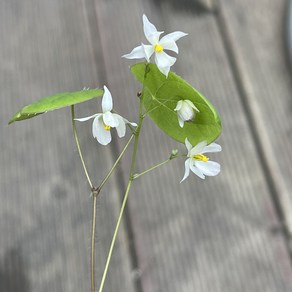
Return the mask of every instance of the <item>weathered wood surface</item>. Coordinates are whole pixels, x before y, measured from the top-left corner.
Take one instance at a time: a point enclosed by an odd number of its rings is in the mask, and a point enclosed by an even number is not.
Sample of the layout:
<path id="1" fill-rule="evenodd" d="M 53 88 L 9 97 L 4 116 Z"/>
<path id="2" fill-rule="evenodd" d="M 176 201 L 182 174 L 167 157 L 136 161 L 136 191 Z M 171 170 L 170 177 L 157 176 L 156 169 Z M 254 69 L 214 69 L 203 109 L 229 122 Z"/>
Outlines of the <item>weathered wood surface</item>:
<path id="1" fill-rule="evenodd" d="M 0 142 L 1 184 L 0 223 L 0 291 L 60 291 L 89 291 L 89 245 L 91 209 L 89 192 L 71 134 L 69 109 L 10 126 L 5 125 L 14 112 L 37 97 L 60 91 L 78 90 L 84 86 L 96 87 L 106 84 L 111 88 L 117 110 L 132 120 L 136 119 L 137 101 L 135 95 L 140 88 L 126 68 L 132 62 L 119 58 L 142 41 L 141 15 L 145 12 L 158 28 L 170 32 L 177 30 L 188 32 L 189 36 L 179 41 L 180 53 L 175 70 L 208 97 L 218 108 L 223 120 L 223 133 L 219 140 L 224 152 L 214 156 L 222 165 L 222 173 L 217 177 L 203 181 L 193 176 L 182 184 L 178 184 L 183 174 L 183 161 L 177 161 L 136 181 L 130 195 L 127 212 L 127 224 L 121 230 L 104 291 L 251 291 L 286 292 L 292 289 L 292 273 L 286 239 L 281 229 L 276 233 L 272 232 L 281 225 L 273 200 L 275 194 L 283 197 L 282 191 L 267 182 L 267 168 L 274 164 L 284 173 L 280 179 L 289 198 L 289 166 L 282 163 L 291 160 L 291 150 L 284 145 L 289 142 L 288 130 L 291 125 L 288 105 L 289 83 L 288 69 L 281 57 L 281 45 L 270 42 L 283 30 L 280 20 L 283 16 L 284 0 L 271 7 L 263 0 L 248 5 L 246 1 L 220 1 L 222 14 L 217 15 L 204 10 L 198 11 L 187 1 L 162 1 L 100 0 L 66 1 L 6 0 L 1 3 L 0 51 L 1 65 L 1 138 Z M 123 161 L 119 170 L 101 195 L 98 206 L 97 255 L 98 264 L 104 262 L 128 172 L 129 162 Z M 171 149 L 181 147 L 160 133 L 149 120 L 143 127 L 137 167 L 138 172 L 168 157 Z M 86 159 L 93 177 L 102 178 L 126 140 L 114 141 L 111 148 L 98 146 L 92 138 L 89 123 L 78 125 Z M 235 61 L 244 66 L 235 79 L 228 49 L 229 44 L 235 52 Z M 275 157 L 277 141 L 282 153 L 278 160 L 266 161 L 270 158 L 264 152 L 265 166 L 258 151 L 268 151 Z M 77 111 L 78 116 L 91 115 L 96 103 L 92 102 Z M 256 139 L 252 128 L 259 132 L 258 123 L 268 123 L 269 127 L 261 127 L 260 139 Z M 257 146 L 265 138 L 273 146 L 265 148 Z M 252 109 L 255 101 L 258 115 L 254 116 L 254 111 L 247 111 L 246 102 Z M 243 104 L 241 88 L 250 94 Z M 279 90 L 283 94 L 283 99 L 273 99 Z M 245 17 L 249 19 L 240 26 L 236 21 Z M 269 169 L 273 179 L 278 180 L 279 175 Z M 97 280 L 104 264 L 98 265 Z M 269 119 L 271 111 L 278 119 Z M 250 123 L 251 114 L 257 123 Z M 135 282 L 135 271 L 140 277 Z M 269 102 L 262 101 L 266 95 Z M 230 44 L 224 39 L 228 35 Z M 260 98 L 253 102 L 253 96 Z"/>
<path id="2" fill-rule="evenodd" d="M 256 142 L 262 154 L 267 174 L 275 196 L 279 199 L 288 230 L 292 234 L 292 151 L 290 146 L 292 142 L 292 121 L 291 108 L 292 82 L 287 51 L 287 38 L 286 34 L 288 1 L 271 1 L 265 0 L 259 1 L 221 0 L 222 19 L 226 24 L 226 35 L 229 40 L 228 44 L 231 48 L 236 61 L 234 65 L 239 75 L 240 88 L 242 101 L 246 106 L 251 125 L 255 132 Z"/>

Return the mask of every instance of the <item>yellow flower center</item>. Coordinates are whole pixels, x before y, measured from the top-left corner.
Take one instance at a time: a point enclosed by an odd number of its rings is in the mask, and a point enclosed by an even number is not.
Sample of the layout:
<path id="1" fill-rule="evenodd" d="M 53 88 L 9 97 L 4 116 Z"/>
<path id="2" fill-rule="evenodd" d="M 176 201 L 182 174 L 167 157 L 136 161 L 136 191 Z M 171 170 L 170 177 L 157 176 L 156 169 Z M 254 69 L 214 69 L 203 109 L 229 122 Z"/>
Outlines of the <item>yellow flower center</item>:
<path id="1" fill-rule="evenodd" d="M 112 128 L 109 126 L 104 123 L 103 122 L 104 129 L 107 131 L 108 131 Z"/>
<path id="2" fill-rule="evenodd" d="M 197 160 L 205 162 L 209 161 L 209 158 L 206 156 L 202 154 L 196 154 L 198 155 L 194 155 L 193 157 L 196 161 Z"/>
<path id="3" fill-rule="evenodd" d="M 156 44 L 154 47 L 155 52 L 160 53 L 163 51 L 163 47 L 159 44 Z"/>

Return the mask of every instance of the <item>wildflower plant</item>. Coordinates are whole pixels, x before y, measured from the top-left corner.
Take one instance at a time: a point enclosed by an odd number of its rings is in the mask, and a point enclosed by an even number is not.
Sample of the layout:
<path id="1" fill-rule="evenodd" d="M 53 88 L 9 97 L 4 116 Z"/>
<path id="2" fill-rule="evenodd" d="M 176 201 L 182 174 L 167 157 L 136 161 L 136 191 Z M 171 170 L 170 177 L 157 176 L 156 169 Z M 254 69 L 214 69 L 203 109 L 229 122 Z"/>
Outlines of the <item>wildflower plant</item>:
<path id="1" fill-rule="evenodd" d="M 96 202 L 99 194 L 125 153 L 128 147 L 134 139 L 134 144 L 128 182 L 126 190 L 110 247 L 102 278 L 99 287 L 99 292 L 103 291 L 104 284 L 122 217 L 132 183 L 138 178 L 175 159 L 186 158 L 184 165 L 184 175 L 181 182 L 185 180 L 192 172 L 202 179 L 206 176 L 216 176 L 220 171 L 220 164 L 210 160 L 206 153 L 217 152 L 221 151 L 221 146 L 213 142 L 221 134 L 221 123 L 219 114 L 213 105 L 200 93 L 183 79 L 170 70 L 177 59 L 165 53 L 166 49 L 178 54 L 177 41 L 188 34 L 178 31 L 168 34 L 160 39 L 161 34 L 144 14 L 143 21 L 144 34 L 150 45 L 143 44 L 122 57 L 130 59 L 146 59 L 146 62 L 138 63 L 130 67 L 131 72 L 141 84 L 141 91 L 138 95 L 139 107 L 138 119 L 137 123 L 131 122 L 114 111 L 112 97 L 109 89 L 105 86 L 101 89 L 85 89 L 75 92 L 66 92 L 43 98 L 23 108 L 13 116 L 9 123 L 29 119 L 46 112 L 69 106 L 71 107 L 71 119 L 73 131 L 78 151 L 87 180 L 91 190 L 93 201 L 93 214 L 91 249 L 91 292 L 95 292 L 95 262 Z M 92 129 L 93 137 L 102 145 L 107 145 L 112 141 L 113 127 L 117 132 L 119 138 L 125 137 L 127 126 L 132 133 L 124 148 L 108 173 L 98 186 L 94 185 L 88 173 L 79 142 L 76 128 L 75 121 L 85 122 L 93 118 Z M 140 173 L 135 173 L 136 158 L 138 149 L 138 143 L 144 119 L 149 117 L 166 135 L 180 143 L 185 144 L 187 152 L 179 153 L 178 150 L 173 150 L 167 159 Z M 92 99 L 101 97 L 102 112 L 83 118 L 75 118 L 75 105 Z M 150 62 L 150 58 L 154 54 L 155 64 Z"/>

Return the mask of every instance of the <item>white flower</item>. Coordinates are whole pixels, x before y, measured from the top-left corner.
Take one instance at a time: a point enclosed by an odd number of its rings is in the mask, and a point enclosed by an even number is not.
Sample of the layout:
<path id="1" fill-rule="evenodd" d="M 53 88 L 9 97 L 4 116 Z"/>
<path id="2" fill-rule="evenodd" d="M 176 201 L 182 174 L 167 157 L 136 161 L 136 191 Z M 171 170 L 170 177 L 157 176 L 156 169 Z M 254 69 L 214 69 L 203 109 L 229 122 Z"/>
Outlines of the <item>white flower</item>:
<path id="1" fill-rule="evenodd" d="M 100 144 L 105 145 L 109 144 L 111 141 L 111 137 L 110 128 L 116 128 L 119 137 L 124 137 L 126 132 L 126 124 L 128 123 L 135 127 L 138 124 L 129 122 L 128 120 L 117 114 L 111 112 L 113 106 L 112 97 L 110 92 L 106 86 L 104 86 L 104 94 L 102 100 L 102 109 L 103 113 L 98 113 L 88 117 L 76 119 L 75 120 L 83 122 L 88 120 L 94 118 L 92 126 L 92 131 L 93 137 L 97 139 Z"/>
<path id="2" fill-rule="evenodd" d="M 187 121 L 191 121 L 194 119 L 195 115 L 195 111 L 199 112 L 199 111 L 195 105 L 189 100 L 182 100 L 178 101 L 175 109 L 173 110 L 177 112 L 179 124 L 181 128 L 184 126 L 184 122 Z"/>
<path id="3" fill-rule="evenodd" d="M 190 143 L 186 137 L 185 144 L 187 148 L 188 152 L 188 158 L 185 162 L 185 173 L 183 178 L 181 182 L 185 180 L 189 176 L 190 170 L 198 176 L 203 179 L 205 179 L 205 175 L 209 176 L 213 176 L 217 175 L 220 171 L 220 164 L 213 161 L 209 161 L 208 157 L 204 155 L 204 153 L 213 152 L 219 152 L 222 150 L 221 146 L 215 143 L 212 143 L 208 145 L 206 141 L 200 142 L 194 148 Z"/>
<path id="4" fill-rule="evenodd" d="M 178 48 L 175 42 L 187 34 L 183 32 L 177 31 L 166 35 L 159 40 L 160 35 L 164 32 L 159 32 L 153 24 L 149 22 L 148 18 L 143 14 L 143 23 L 144 33 L 146 38 L 151 45 L 146 45 L 142 43 L 141 45 L 133 49 L 131 53 L 121 56 L 130 59 L 136 59 L 145 58 L 149 62 L 151 57 L 155 52 L 155 62 L 160 71 L 167 77 L 171 66 L 176 62 L 176 58 L 170 56 L 163 51 L 166 50 L 170 50 L 178 54 Z"/>

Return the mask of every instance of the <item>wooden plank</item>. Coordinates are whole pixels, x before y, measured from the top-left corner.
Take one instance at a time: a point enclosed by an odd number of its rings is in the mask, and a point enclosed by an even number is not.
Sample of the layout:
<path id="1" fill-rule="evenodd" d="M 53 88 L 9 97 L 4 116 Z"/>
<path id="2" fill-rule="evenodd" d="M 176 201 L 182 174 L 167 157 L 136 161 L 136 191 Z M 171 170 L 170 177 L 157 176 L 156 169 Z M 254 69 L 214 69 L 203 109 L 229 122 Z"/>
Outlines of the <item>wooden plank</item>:
<path id="1" fill-rule="evenodd" d="M 69 109 L 47 114 L 25 122 L 16 123 L 8 127 L 7 122 L 12 115 L 23 106 L 42 96 L 64 91 L 79 90 L 85 86 L 94 88 L 101 85 L 98 81 L 102 77 L 96 72 L 95 58 L 90 36 L 87 11 L 80 1 L 66 1 L 8 0 L 1 2 L 0 17 L 1 21 L 0 30 L 1 44 L 0 49 L 1 69 L 0 74 L 1 94 L 0 105 L 1 137 L 0 141 L 1 189 L 0 220 L 0 291 L 89 291 L 90 283 L 89 260 L 90 256 L 91 200 L 89 190 L 76 149 L 72 133 Z M 111 183 L 99 197 L 97 225 L 97 283 L 99 283 L 119 207 L 117 182 L 113 179 Z M 130 261 L 127 238 L 123 226 L 116 247 L 105 291 L 133 291 Z M 94 181 L 102 179 L 112 164 L 112 157 L 110 149 L 98 145 L 91 135 L 91 123 L 77 124 L 84 153 Z M 96 100 L 76 109 L 78 116 L 85 116 L 93 113 L 97 107 Z"/>
<path id="2" fill-rule="evenodd" d="M 254 129 L 255 128 L 259 146 L 265 159 L 268 174 L 272 183 L 284 214 L 285 223 L 290 233 L 292 232 L 292 183 L 291 179 L 292 173 L 292 154 L 290 145 L 292 141 L 291 128 L 291 94 L 292 90 L 291 77 L 285 52 L 286 41 L 284 37 L 285 24 L 283 20 L 286 16 L 286 1 L 255 1 L 234 1 L 222 0 L 222 18 L 226 25 L 226 34 L 230 41 L 236 61 L 235 65 L 239 73 L 243 91 L 243 101 L 247 106 Z"/>
<path id="3" fill-rule="evenodd" d="M 107 82 L 116 98 L 115 103 L 118 110 L 134 120 L 137 101 L 134 94 L 140 89 L 125 68 L 129 62 L 119 57 L 128 52 L 142 41 L 142 30 L 141 15 L 145 12 L 158 28 L 167 32 L 178 30 L 189 32 L 189 36 L 180 42 L 180 55 L 175 69 L 210 98 L 222 114 L 224 131 L 219 141 L 223 146 L 223 153 L 213 156 L 222 163 L 222 173 L 217 177 L 202 181 L 194 176 L 180 186 L 179 182 L 183 174 L 183 161 L 177 161 L 136 181 L 130 195 L 129 204 L 142 287 L 146 291 L 291 291 L 292 285 L 289 257 L 282 234 L 274 235 L 270 229 L 279 224 L 249 127 L 247 117 L 243 109 L 214 17 L 210 15 L 197 16 L 185 7 L 181 9 L 173 8 L 172 4 L 163 3 L 161 11 L 156 2 L 121 0 L 117 2 L 98 0 L 95 5 L 104 54 Z M 142 134 L 137 170 L 138 172 L 168 157 L 172 147 L 184 149 L 160 133 L 150 121 L 146 121 Z M 125 173 L 128 166 L 125 162 L 122 166 Z"/>

